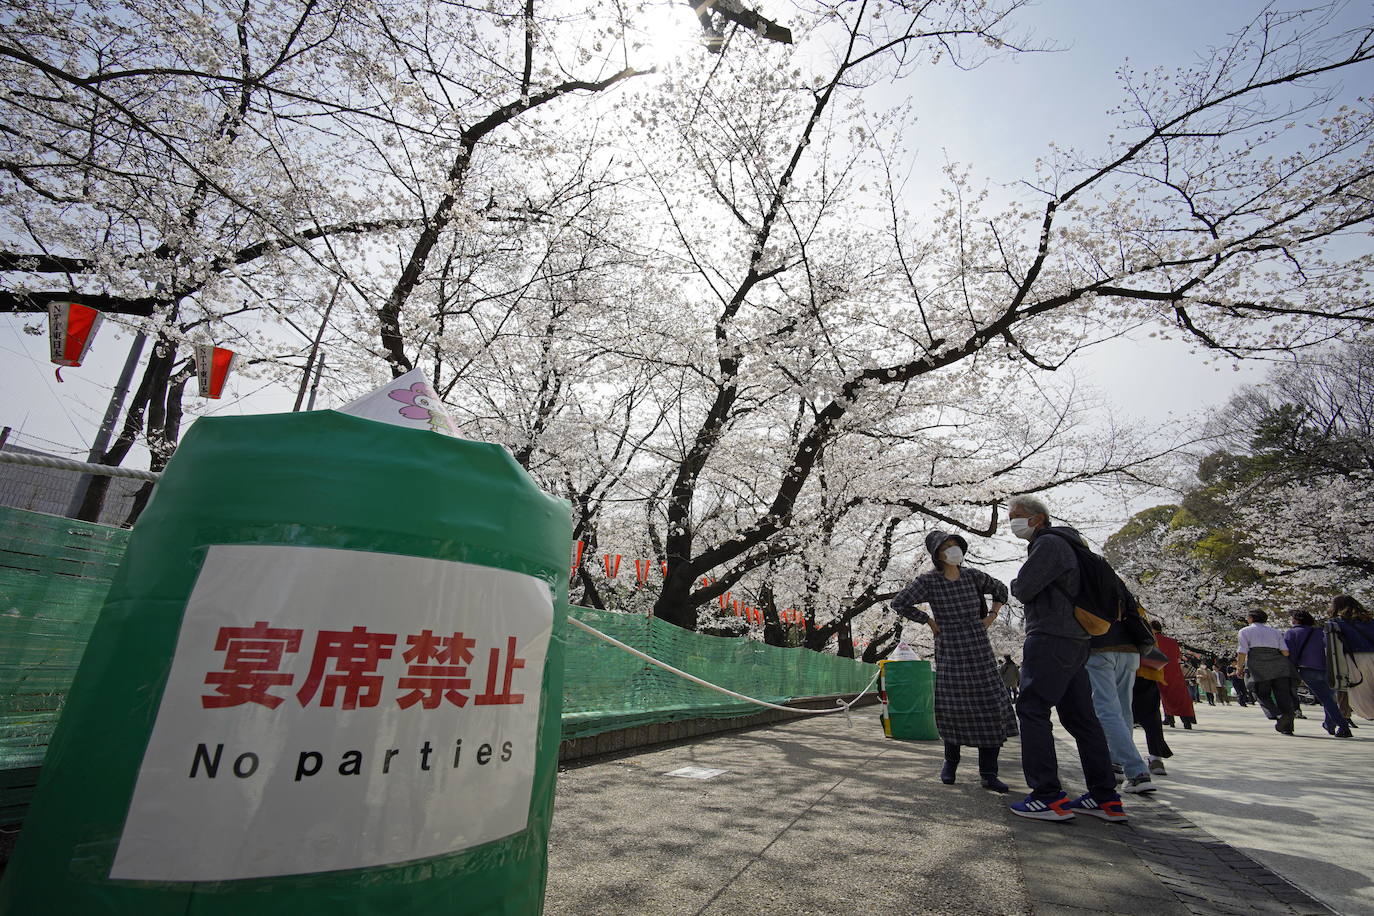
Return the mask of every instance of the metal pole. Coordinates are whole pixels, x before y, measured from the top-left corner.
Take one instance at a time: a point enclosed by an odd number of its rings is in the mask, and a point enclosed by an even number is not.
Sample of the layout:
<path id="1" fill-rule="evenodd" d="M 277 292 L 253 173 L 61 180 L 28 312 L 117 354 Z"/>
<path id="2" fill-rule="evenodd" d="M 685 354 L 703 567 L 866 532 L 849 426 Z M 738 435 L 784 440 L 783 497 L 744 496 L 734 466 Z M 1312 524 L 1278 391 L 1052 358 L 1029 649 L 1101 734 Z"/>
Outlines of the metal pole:
<path id="1" fill-rule="evenodd" d="M 99 463 L 108 447 L 116 423 L 122 410 L 136 368 L 147 340 L 146 332 L 140 330 L 136 334 L 110 400 L 105 414 L 87 458 L 88 463 Z M 79 480 L 67 513 L 68 517 L 75 517 L 80 510 L 93 477 L 84 474 Z"/>
<path id="2" fill-rule="evenodd" d="M 293 409 L 294 413 L 299 411 L 306 392 L 306 388 L 311 376 L 311 371 L 314 366 L 322 337 L 326 329 L 331 312 L 337 300 L 337 296 L 342 283 L 342 278 L 338 278 L 321 323 L 312 343 L 309 355 L 305 365 Z M 318 373 L 314 381 L 318 385 Z M 313 404 L 313 391 L 311 404 Z"/>
<path id="3" fill-rule="evenodd" d="M 319 386 L 320 379 L 324 366 L 324 354 L 321 353 L 315 367 L 315 376 L 310 390 L 307 411 L 314 409 L 317 391 Z"/>

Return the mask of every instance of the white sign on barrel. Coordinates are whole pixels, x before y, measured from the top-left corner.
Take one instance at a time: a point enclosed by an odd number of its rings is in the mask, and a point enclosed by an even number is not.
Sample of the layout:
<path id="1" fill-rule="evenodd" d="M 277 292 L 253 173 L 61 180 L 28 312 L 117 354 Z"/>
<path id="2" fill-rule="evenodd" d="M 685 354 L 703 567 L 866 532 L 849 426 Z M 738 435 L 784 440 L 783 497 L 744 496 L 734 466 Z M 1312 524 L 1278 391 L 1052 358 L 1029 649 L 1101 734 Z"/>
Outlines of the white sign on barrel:
<path id="1" fill-rule="evenodd" d="M 210 881 L 309 873 L 397 863 L 455 852 L 524 830 L 531 800 L 542 673 L 554 617 L 549 585 L 533 576 L 466 563 L 318 547 L 226 545 L 210 547 L 186 609 L 168 679 L 111 872 L 111 878 L 163 881 Z"/>

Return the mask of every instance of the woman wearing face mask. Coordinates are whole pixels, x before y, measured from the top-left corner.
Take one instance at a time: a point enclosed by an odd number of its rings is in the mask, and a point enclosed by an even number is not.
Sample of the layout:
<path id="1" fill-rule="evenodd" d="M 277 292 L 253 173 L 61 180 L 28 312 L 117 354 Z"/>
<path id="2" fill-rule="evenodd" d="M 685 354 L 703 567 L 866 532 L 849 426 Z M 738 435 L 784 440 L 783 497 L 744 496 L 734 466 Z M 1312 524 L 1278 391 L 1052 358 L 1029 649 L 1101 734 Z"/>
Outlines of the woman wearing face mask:
<path id="1" fill-rule="evenodd" d="M 935 723 L 945 743 L 945 759 L 940 778 L 945 784 L 953 784 L 962 746 L 977 747 L 981 786 L 997 792 L 1008 792 L 1008 786 L 998 778 L 999 751 L 1006 738 L 1017 734 L 1016 718 L 986 632 L 1009 597 L 1006 585 L 978 569 L 963 566 L 968 547 L 963 537 L 935 529 L 924 540 L 936 568 L 920 575 L 891 600 L 891 608 L 904 617 L 929 626 L 935 636 Z M 914 605 L 927 602 L 934 613 L 933 618 Z M 989 611 L 984 596 L 990 596 L 993 602 Z"/>

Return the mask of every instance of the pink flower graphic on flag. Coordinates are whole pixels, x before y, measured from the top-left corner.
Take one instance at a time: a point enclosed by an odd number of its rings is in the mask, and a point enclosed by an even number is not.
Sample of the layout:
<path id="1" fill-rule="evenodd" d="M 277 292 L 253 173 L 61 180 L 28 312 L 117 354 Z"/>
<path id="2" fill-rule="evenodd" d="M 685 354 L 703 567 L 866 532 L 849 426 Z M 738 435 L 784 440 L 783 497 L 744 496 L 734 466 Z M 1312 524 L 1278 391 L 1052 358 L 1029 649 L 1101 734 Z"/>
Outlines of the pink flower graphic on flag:
<path id="1" fill-rule="evenodd" d="M 426 383 L 418 382 L 405 389 L 397 389 L 388 393 L 389 397 L 406 405 L 398 411 L 401 416 L 414 420 L 427 420 L 431 429 L 437 432 L 445 432 L 445 426 L 441 403 L 433 390 Z"/>

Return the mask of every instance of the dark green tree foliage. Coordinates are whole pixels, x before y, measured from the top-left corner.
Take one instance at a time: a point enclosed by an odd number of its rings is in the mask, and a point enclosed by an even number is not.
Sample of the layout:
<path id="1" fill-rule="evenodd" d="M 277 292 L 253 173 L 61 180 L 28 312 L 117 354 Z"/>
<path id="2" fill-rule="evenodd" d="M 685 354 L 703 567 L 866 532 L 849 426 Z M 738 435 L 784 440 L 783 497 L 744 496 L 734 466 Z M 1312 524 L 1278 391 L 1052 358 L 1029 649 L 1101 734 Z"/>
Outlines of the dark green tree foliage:
<path id="1" fill-rule="evenodd" d="M 1354 340 L 1273 372 L 1262 384 L 1242 390 L 1209 419 L 1209 430 L 1220 447 L 1198 461 L 1194 481 L 1176 504 L 1153 507 L 1132 517 L 1107 543 L 1107 556 L 1140 589 L 1142 601 L 1203 641 L 1228 636 L 1248 607 L 1263 607 L 1281 616 L 1300 607 L 1320 613 L 1332 595 L 1367 589 L 1374 578 L 1374 552 L 1364 517 L 1374 491 L 1374 341 Z"/>

